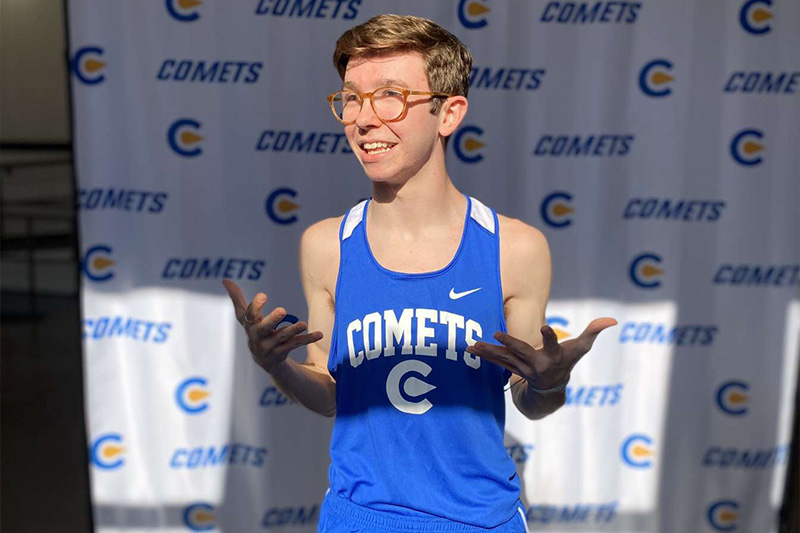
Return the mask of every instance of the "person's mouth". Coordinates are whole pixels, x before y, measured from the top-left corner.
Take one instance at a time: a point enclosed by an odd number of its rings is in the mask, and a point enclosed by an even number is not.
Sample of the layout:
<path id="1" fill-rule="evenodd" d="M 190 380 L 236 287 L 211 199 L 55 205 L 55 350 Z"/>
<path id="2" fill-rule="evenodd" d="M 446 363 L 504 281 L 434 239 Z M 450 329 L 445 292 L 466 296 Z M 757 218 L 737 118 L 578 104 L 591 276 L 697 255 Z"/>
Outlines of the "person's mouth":
<path id="1" fill-rule="evenodd" d="M 368 142 L 363 142 L 359 143 L 359 146 L 363 152 L 369 155 L 376 155 L 388 152 L 392 150 L 397 143 L 393 143 L 382 141 L 372 141 Z"/>

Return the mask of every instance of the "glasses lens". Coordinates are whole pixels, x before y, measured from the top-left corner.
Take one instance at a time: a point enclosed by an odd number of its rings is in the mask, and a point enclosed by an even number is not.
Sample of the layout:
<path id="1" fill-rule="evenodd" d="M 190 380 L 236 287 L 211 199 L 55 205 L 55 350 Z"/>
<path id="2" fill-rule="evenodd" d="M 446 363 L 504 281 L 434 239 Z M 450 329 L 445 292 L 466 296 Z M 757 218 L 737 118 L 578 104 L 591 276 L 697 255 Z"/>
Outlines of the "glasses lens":
<path id="1" fill-rule="evenodd" d="M 393 120 L 397 118 L 402 114 L 404 106 L 404 94 L 395 88 L 388 87 L 379 89 L 373 95 L 374 108 L 379 117 L 385 120 Z"/>
<path id="2" fill-rule="evenodd" d="M 359 95 L 351 91 L 340 91 L 334 95 L 333 102 L 333 107 L 335 112 L 340 119 L 346 122 L 351 122 L 355 120 L 359 112 L 361 105 Z"/>

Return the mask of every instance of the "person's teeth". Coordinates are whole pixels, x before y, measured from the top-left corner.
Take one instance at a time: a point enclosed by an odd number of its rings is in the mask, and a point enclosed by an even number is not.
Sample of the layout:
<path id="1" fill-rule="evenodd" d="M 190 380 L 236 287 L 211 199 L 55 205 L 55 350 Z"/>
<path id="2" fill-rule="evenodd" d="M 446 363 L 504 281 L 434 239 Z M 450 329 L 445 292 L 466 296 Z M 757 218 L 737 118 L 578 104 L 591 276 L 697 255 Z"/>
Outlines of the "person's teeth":
<path id="1" fill-rule="evenodd" d="M 367 153 L 372 154 L 382 153 L 390 150 L 393 147 L 387 143 L 383 142 L 374 142 L 370 143 L 365 143 L 364 148 Z"/>

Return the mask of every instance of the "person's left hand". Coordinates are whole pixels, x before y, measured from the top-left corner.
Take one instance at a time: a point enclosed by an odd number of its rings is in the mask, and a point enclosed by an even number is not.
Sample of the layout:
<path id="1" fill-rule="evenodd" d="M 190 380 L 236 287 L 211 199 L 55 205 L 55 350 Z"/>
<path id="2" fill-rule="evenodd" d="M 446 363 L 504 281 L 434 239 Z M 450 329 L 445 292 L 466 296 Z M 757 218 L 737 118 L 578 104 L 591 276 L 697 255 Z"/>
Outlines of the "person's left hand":
<path id="1" fill-rule="evenodd" d="M 526 379 L 528 383 L 536 389 L 545 390 L 560 386 L 569 380 L 571 370 L 584 355 L 589 352 L 598 334 L 603 330 L 618 323 L 615 319 L 607 317 L 593 320 L 586 328 L 579 337 L 559 343 L 556 335 L 550 326 L 545 325 L 540 329 L 543 340 L 543 347 L 537 350 L 527 343 L 500 331 L 496 332 L 493 337 L 503 345 L 496 345 L 479 341 L 468 347 L 466 351 L 506 368 Z"/>

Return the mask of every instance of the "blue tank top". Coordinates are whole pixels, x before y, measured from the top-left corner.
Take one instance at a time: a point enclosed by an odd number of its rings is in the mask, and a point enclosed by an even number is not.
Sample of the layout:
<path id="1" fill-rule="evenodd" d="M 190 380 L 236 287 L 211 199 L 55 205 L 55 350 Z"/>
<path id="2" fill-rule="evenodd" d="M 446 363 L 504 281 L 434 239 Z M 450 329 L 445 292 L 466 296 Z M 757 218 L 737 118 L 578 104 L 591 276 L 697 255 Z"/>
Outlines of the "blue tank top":
<path id="1" fill-rule="evenodd" d="M 335 320 L 327 368 L 336 381 L 337 412 L 331 441 L 330 492 L 368 508 L 419 517 L 440 517 L 486 528 L 500 525 L 514 517 L 521 487 L 515 466 L 504 445 L 505 407 L 504 386 L 512 372 L 464 351 L 477 340 L 495 344 L 494 331 L 506 332 L 499 267 L 499 227 L 496 212 L 470 196 L 459 248 L 450 263 L 438 271 L 423 273 L 400 273 L 383 268 L 372 255 L 366 235 L 366 215 L 371 198 L 351 208 L 340 226 L 340 261 L 335 298 Z"/>

